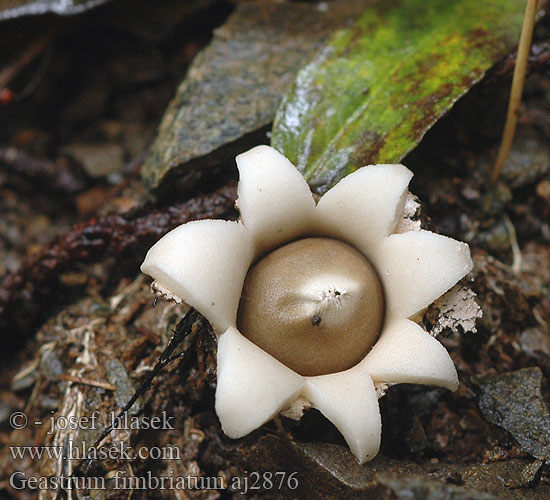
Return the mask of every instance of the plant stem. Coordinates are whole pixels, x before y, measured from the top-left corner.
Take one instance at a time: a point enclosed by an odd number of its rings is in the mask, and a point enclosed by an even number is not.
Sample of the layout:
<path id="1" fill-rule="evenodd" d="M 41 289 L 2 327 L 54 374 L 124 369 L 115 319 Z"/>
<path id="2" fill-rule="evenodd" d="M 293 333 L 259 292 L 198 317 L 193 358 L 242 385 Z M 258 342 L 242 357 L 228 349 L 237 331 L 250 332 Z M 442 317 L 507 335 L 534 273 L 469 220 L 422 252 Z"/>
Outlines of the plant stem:
<path id="1" fill-rule="evenodd" d="M 495 183 L 506 160 L 512 144 L 518 119 L 519 111 L 525 78 L 527 64 L 531 43 L 537 9 L 538 0 L 528 0 L 518 48 L 517 58 L 514 70 L 512 85 L 509 101 L 506 121 L 501 143 L 495 163 L 492 170 L 490 180 L 493 185 Z"/>

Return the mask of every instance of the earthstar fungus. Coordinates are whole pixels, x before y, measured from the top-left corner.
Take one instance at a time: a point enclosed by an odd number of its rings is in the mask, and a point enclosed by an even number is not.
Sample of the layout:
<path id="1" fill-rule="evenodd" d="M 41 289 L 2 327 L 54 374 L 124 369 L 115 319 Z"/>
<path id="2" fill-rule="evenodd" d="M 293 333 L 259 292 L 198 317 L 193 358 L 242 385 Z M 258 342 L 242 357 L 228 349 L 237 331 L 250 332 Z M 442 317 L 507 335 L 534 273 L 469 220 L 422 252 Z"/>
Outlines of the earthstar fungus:
<path id="1" fill-rule="evenodd" d="M 387 383 L 411 383 L 437 385 L 454 391 L 458 385 L 456 370 L 446 350 L 440 343 L 409 318 L 419 312 L 463 278 L 473 267 L 467 244 L 423 230 L 394 233 L 402 214 L 412 173 L 403 165 L 379 165 L 364 167 L 344 178 L 316 203 L 304 178 L 287 158 L 268 146 L 259 146 L 236 157 L 240 176 L 237 205 L 242 216 L 238 222 L 206 220 L 187 223 L 168 233 L 150 249 L 140 269 L 154 278 L 153 290 L 165 297 L 190 304 L 209 320 L 218 335 L 218 373 L 215 408 L 225 433 L 231 438 L 243 437 L 292 405 L 317 407 L 340 430 L 354 455 L 362 463 L 375 457 L 380 446 L 381 424 L 376 386 Z"/>

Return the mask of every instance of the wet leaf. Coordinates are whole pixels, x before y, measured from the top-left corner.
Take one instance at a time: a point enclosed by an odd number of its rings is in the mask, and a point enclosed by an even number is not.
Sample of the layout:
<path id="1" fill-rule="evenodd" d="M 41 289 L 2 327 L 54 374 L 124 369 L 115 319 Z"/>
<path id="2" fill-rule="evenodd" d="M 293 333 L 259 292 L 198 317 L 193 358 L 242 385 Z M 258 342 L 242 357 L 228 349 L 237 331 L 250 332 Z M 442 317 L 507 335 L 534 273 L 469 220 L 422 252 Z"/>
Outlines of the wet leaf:
<path id="1" fill-rule="evenodd" d="M 298 74 L 294 87 L 286 96 L 277 114 L 273 129 L 272 145 L 283 153 L 302 170 L 314 189 L 321 193 L 348 173 L 366 164 L 397 162 L 416 146 L 426 132 L 492 65 L 515 47 L 519 36 L 525 4 L 523 0 L 413 0 L 406 2 L 381 2 L 366 11 L 352 27 L 337 32 L 329 44 Z"/>
<path id="2" fill-rule="evenodd" d="M 479 404 L 480 410 L 488 421 L 504 428 L 517 440 L 523 450 L 535 457 L 550 463 L 550 411 L 541 393 L 543 381 L 543 375 L 539 367 L 527 368 L 503 374 L 488 375 L 474 380 L 481 389 Z"/>
<path id="3" fill-rule="evenodd" d="M 234 155 L 265 140 L 265 131 L 245 144 L 234 145 L 234 141 L 271 123 L 285 89 L 291 84 L 299 68 L 303 66 L 333 31 L 335 27 L 340 27 L 357 17 L 364 8 L 364 4 L 349 0 L 338 0 L 321 9 L 310 3 L 252 2 L 239 3 L 235 11 L 224 25 L 215 31 L 212 43 L 196 57 L 163 118 L 158 135 L 142 171 L 144 182 L 150 190 L 177 189 L 180 194 L 186 190 L 190 190 L 197 177 L 206 175 L 216 163 L 233 166 Z M 206 155 L 230 143 L 229 149 L 218 152 L 215 160 Z M 199 167 L 195 172 L 190 160 L 201 158 Z M 180 188 L 174 185 L 174 179 L 184 175 L 178 180 Z"/>
<path id="4" fill-rule="evenodd" d="M 0 0 L 0 20 L 10 19 L 30 15 L 36 15 L 48 13 L 53 13 L 63 15 L 72 15 L 81 13 L 85 11 L 103 4 L 111 0 Z"/>

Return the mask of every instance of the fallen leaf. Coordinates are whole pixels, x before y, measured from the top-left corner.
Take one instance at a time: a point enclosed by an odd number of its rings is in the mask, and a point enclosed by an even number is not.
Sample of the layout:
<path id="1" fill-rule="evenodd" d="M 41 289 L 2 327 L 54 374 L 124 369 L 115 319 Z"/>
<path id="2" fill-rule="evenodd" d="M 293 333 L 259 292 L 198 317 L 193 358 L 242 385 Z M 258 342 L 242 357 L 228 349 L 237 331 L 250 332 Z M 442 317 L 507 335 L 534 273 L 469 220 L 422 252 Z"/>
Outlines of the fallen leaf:
<path id="1" fill-rule="evenodd" d="M 294 86 L 284 99 L 278 111 L 273 128 L 272 145 L 287 156 L 302 171 L 315 191 L 322 193 L 351 171 L 370 163 L 396 163 L 418 144 L 428 129 L 500 59 L 517 46 L 525 5 L 524 0 L 412 0 L 407 2 L 380 2 L 368 9 L 352 27 L 337 32 L 330 42 L 297 76 Z"/>

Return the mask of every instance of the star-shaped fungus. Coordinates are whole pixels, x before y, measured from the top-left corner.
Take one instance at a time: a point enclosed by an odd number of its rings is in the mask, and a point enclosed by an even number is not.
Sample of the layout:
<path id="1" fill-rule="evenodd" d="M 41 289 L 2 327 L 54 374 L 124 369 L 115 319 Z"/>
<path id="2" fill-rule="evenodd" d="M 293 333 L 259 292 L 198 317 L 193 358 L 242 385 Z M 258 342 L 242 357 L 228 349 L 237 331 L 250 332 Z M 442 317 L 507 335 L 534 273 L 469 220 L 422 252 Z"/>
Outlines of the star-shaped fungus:
<path id="1" fill-rule="evenodd" d="M 379 450 L 381 432 L 381 421 L 375 385 L 398 383 L 430 384 L 454 390 L 458 387 L 457 372 L 445 348 L 411 319 L 465 276 L 473 267 L 467 244 L 423 230 L 394 233 L 403 212 L 412 173 L 403 165 L 377 165 L 364 167 L 344 178 L 316 203 L 304 178 L 287 158 L 268 146 L 259 146 L 236 157 L 240 176 L 237 205 L 241 215 L 240 221 L 204 220 L 187 223 L 169 232 L 149 250 L 141 270 L 154 278 L 153 289 L 167 298 L 185 301 L 209 320 L 218 336 L 216 411 L 225 433 L 232 438 L 242 437 L 297 403 L 319 409 L 340 431 L 360 463 L 373 459 Z"/>

